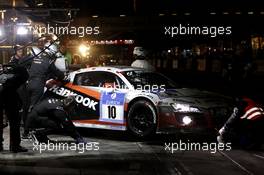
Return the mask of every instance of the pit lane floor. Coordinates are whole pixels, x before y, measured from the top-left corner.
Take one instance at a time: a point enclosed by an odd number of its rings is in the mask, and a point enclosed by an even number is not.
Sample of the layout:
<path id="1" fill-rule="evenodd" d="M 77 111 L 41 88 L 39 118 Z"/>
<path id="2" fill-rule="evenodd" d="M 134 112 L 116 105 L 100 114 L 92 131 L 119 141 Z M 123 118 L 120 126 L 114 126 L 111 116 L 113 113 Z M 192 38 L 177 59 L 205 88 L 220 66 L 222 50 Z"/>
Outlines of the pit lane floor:
<path id="1" fill-rule="evenodd" d="M 79 153 L 75 151 L 50 151 L 46 150 L 41 153 L 38 151 L 33 151 L 33 144 L 31 140 L 22 141 L 22 145 L 28 148 L 30 152 L 24 153 L 10 153 L 8 150 L 8 131 L 5 127 L 5 151 L 0 153 L 0 174 L 69 174 L 73 175 L 96 174 L 166 174 L 187 175 L 206 174 L 204 175 L 221 174 L 230 174 L 234 175 L 249 174 L 263 174 L 264 170 L 264 151 L 248 151 L 236 149 L 229 151 L 211 153 L 208 151 L 175 151 L 173 154 L 165 149 L 165 142 L 178 142 L 173 138 L 164 138 L 168 136 L 160 135 L 146 141 L 136 141 L 132 139 L 128 139 L 126 134 L 86 129 L 81 131 L 85 136 L 89 142 L 99 142 L 99 150 L 95 151 L 87 151 L 83 153 Z M 63 143 L 72 140 L 68 137 L 62 136 L 51 136 L 51 140 L 56 140 Z"/>

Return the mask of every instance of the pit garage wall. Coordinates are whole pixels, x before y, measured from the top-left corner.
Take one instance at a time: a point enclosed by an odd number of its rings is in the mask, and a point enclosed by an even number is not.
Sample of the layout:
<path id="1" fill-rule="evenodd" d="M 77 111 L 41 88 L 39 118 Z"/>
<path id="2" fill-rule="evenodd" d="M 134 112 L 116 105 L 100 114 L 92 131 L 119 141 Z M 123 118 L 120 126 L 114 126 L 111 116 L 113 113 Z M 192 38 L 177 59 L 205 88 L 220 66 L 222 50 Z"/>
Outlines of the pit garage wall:
<path id="1" fill-rule="evenodd" d="M 0 49 L 0 64 L 9 62 L 10 56 L 9 52 L 11 51 Z"/>

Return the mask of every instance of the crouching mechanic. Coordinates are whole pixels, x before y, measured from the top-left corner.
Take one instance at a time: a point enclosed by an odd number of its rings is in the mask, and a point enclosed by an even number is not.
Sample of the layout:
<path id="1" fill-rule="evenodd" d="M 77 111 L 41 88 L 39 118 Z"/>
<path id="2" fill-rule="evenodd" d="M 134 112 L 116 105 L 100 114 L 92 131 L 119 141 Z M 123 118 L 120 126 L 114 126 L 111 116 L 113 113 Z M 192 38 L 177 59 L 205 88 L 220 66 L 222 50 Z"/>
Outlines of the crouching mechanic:
<path id="1" fill-rule="evenodd" d="M 236 106 L 235 106 L 232 114 L 223 127 L 219 130 L 219 134 L 220 134 L 217 138 L 218 142 L 227 142 L 238 143 L 240 147 L 241 146 L 245 148 L 259 148 L 263 142 L 264 140 L 263 132 L 264 128 L 264 111 L 260 104 L 257 103 L 253 100 L 249 98 L 245 97 L 240 97 L 236 99 Z"/>
<path id="2" fill-rule="evenodd" d="M 37 143 L 42 142 L 47 143 L 49 139 L 48 139 L 47 135 L 52 134 L 57 134 L 62 132 L 70 136 L 75 140 L 77 144 L 80 143 L 85 143 L 84 139 L 83 139 L 77 131 L 71 120 L 69 116 L 69 112 L 74 109 L 75 102 L 75 98 L 74 96 L 70 96 L 66 98 L 61 100 L 60 99 L 52 98 L 47 98 L 38 103 L 32 110 L 28 116 L 27 122 L 26 123 L 26 127 L 27 129 L 31 129 L 44 128 L 44 129 L 37 130 L 32 132 L 32 137 Z"/>

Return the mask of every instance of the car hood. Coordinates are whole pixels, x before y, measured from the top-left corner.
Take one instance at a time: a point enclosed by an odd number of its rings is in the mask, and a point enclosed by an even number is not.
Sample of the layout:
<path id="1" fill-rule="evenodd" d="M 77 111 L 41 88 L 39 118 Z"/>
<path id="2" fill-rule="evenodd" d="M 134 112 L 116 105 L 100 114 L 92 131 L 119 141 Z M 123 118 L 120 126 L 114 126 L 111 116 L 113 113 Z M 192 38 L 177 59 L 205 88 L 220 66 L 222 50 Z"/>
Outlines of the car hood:
<path id="1" fill-rule="evenodd" d="M 206 91 L 196 89 L 186 88 L 182 88 L 180 89 L 167 90 L 164 92 L 159 94 L 159 95 L 163 102 L 172 103 L 178 103 L 187 104 L 195 107 L 206 108 L 223 107 L 232 105 L 232 100 L 231 98 L 217 93 Z"/>

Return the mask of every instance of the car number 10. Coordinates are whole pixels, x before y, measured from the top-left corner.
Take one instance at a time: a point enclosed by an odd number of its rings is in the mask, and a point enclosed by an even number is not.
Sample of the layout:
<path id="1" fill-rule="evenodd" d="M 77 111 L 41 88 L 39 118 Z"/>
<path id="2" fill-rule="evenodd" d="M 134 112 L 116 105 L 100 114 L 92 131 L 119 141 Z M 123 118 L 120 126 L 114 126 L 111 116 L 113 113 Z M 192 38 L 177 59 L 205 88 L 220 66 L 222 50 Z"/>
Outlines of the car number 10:
<path id="1" fill-rule="evenodd" d="M 105 121 L 120 123 L 123 123 L 124 121 L 124 110 L 125 94 L 121 93 L 103 93 L 101 97 L 100 106 L 100 120 Z"/>
<path id="2" fill-rule="evenodd" d="M 114 106 L 108 106 L 108 118 L 111 119 L 115 119 L 116 117 L 116 107 Z"/>

